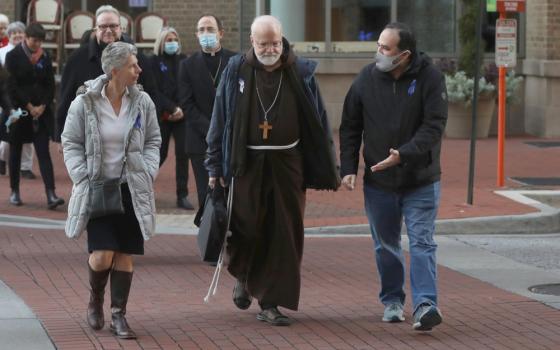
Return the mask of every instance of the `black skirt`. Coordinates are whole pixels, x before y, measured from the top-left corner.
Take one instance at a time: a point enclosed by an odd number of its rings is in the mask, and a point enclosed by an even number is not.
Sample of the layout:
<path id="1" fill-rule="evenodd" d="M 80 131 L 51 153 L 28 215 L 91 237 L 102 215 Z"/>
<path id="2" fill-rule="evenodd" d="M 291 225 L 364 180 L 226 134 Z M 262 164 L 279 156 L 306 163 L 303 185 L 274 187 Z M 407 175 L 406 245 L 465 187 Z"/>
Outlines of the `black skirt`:
<path id="1" fill-rule="evenodd" d="M 87 225 L 88 241 L 88 251 L 91 252 L 99 250 L 105 250 L 114 251 L 127 254 L 144 255 L 144 239 L 139 224 L 135 215 L 130 192 L 128 185 L 125 183 L 121 185 L 122 199 L 125 213 L 90 219 Z"/>

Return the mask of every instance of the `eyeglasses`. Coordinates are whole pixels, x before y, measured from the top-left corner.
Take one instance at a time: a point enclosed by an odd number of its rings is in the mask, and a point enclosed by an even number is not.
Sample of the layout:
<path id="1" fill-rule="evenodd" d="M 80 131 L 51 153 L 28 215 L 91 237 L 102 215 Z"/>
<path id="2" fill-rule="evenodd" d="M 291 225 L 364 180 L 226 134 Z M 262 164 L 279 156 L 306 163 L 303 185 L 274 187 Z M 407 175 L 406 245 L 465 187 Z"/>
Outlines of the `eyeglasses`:
<path id="1" fill-rule="evenodd" d="M 258 49 L 265 49 L 270 48 L 279 49 L 282 45 L 282 41 L 274 41 L 276 42 L 268 43 L 261 43 L 257 42 L 256 45 Z"/>
<path id="2" fill-rule="evenodd" d="M 114 31 L 115 30 L 120 27 L 120 24 L 101 24 L 97 26 L 97 28 L 103 31 L 110 29 Z"/>

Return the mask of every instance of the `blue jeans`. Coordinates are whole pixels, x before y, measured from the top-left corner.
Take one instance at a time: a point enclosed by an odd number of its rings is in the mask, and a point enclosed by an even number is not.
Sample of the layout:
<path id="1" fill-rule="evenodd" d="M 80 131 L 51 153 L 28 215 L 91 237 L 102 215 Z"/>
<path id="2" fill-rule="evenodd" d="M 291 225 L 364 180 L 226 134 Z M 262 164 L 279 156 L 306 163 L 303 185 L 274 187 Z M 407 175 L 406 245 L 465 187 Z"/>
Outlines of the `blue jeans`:
<path id="1" fill-rule="evenodd" d="M 375 245 L 376 259 L 377 266 L 381 281 L 380 301 L 385 305 L 397 302 L 404 306 L 405 298 L 404 288 L 405 276 L 405 261 L 401 246 L 401 231 L 403 216 L 409 239 L 410 265 L 410 280 L 414 312 L 421 303 L 437 304 L 436 245 L 433 238 L 436 218 L 440 197 L 440 183 L 436 182 L 404 193 L 396 193 L 387 191 L 365 184 L 364 188 L 365 208 Z"/>

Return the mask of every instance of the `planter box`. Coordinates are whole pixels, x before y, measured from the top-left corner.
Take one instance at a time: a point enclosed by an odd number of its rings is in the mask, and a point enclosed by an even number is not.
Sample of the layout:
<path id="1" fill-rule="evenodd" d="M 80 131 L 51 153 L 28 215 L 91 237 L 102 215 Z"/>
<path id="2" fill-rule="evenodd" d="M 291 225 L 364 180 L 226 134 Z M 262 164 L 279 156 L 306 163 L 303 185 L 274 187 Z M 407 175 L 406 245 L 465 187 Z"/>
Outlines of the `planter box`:
<path id="1" fill-rule="evenodd" d="M 445 136 L 449 138 L 466 139 L 471 138 L 472 120 L 472 105 L 465 107 L 464 103 L 449 102 L 448 107 L 448 118 L 445 132 Z M 488 136 L 495 105 L 495 100 L 492 98 L 478 99 L 477 113 L 476 134 L 476 138 L 487 138 Z"/>

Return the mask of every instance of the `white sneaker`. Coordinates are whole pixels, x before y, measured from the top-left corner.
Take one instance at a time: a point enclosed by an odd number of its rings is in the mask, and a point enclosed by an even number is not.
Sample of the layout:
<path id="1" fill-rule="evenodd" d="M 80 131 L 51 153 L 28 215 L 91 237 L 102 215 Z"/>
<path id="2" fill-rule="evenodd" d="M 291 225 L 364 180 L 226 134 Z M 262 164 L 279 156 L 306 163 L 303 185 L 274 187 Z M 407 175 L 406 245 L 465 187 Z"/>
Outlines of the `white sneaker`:
<path id="1" fill-rule="evenodd" d="M 434 327 L 442 323 L 443 318 L 440 310 L 434 305 L 426 304 L 422 304 L 417 310 L 414 315 L 413 329 L 419 331 L 430 331 Z"/>
<path id="2" fill-rule="evenodd" d="M 390 304 L 385 307 L 384 314 L 382 320 L 384 322 L 388 322 L 392 323 L 397 322 L 403 322 L 405 319 L 403 313 L 403 307 L 401 304 L 397 303 L 393 303 L 391 304 Z"/>

